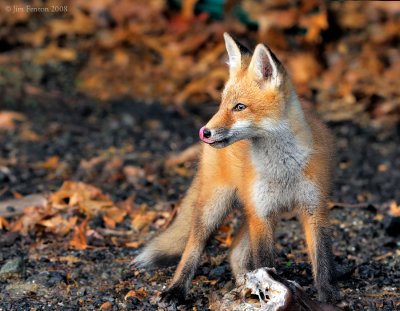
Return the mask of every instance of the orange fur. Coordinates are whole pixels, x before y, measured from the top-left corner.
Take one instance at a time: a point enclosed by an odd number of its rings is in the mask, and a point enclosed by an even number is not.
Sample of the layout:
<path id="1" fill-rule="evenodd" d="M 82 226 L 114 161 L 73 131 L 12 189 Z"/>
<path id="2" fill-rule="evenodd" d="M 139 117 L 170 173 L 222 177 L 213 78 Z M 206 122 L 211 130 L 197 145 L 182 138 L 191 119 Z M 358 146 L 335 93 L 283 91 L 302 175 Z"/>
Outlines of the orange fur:
<path id="1" fill-rule="evenodd" d="M 201 132 L 200 137 L 206 143 L 203 147 L 197 175 L 185 203 L 184 209 L 170 228 L 147 247 L 139 257 L 139 261 L 152 264 L 163 253 L 176 255 L 180 249 L 182 257 L 166 296 L 185 295 L 198 265 L 207 240 L 228 213 L 234 199 L 239 199 L 243 205 L 246 221 L 234 242 L 230 258 L 235 278 L 250 269 L 274 265 L 274 231 L 278 216 L 287 211 L 296 211 L 303 224 L 314 275 L 321 299 L 332 301 L 335 295 L 332 284 L 334 269 L 328 231 L 329 223 L 326 202 L 331 182 L 333 138 L 323 123 L 310 112 L 303 112 L 289 77 L 283 67 L 271 52 L 262 45 L 258 45 L 252 57 L 240 54 L 239 48 L 229 36 L 224 35 L 229 56 L 230 76 L 223 93 L 219 109 L 204 128 L 209 132 Z M 179 247 L 170 247 L 181 233 Z M 244 105 L 244 109 L 236 110 L 238 104 Z M 183 251 L 181 241 L 186 243 Z"/>

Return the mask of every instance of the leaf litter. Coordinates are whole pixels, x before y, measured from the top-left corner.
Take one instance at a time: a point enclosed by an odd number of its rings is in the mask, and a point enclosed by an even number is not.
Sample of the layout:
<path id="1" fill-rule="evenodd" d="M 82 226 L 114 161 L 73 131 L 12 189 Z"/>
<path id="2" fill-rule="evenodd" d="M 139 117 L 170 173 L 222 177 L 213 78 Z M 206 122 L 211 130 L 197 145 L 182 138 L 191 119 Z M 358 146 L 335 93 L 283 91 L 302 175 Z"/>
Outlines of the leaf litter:
<path id="1" fill-rule="evenodd" d="M 24 309 L 41 308 L 47 300 L 62 307 L 146 309 L 167 308 L 157 297 L 174 269 L 154 271 L 126 268 L 142 244 L 158 231 L 166 227 L 179 207 L 179 199 L 187 188 L 194 171 L 198 148 L 195 144 L 196 128 L 209 116 L 204 102 L 218 102 L 222 85 L 227 76 L 222 33 L 227 30 L 249 45 L 260 41 L 267 42 L 288 67 L 305 106 L 314 106 L 335 131 L 338 141 L 338 158 L 332 207 L 334 234 L 335 260 L 348 269 L 343 278 L 343 309 L 394 309 L 400 305 L 394 284 L 399 281 L 398 224 L 400 194 L 398 190 L 398 134 L 379 128 L 395 124 L 399 121 L 398 52 L 398 3 L 376 3 L 334 2 L 321 4 L 317 1 L 282 1 L 244 2 L 243 7 L 258 24 L 258 31 L 249 31 L 243 24 L 232 20 L 228 9 L 224 21 L 213 20 L 208 13 L 194 10 L 197 1 L 188 1 L 182 12 L 170 8 L 165 1 L 133 1 L 124 0 L 78 1 L 51 1 L 57 5 L 68 4 L 68 13 L 41 18 L 37 15 L 0 13 L 2 18 L 0 38 L 10 49 L 0 55 L 0 92 L 5 100 L 0 112 L 0 176 L 1 197 L 21 199 L 32 193 L 45 193 L 45 204 L 20 205 L 20 216 L 7 214 L 0 217 L 2 263 L 14 259 L 26 266 L 26 272 L 18 271 L 20 281 L 1 281 L 1 306 L 17 305 Z M 220 297 L 233 285 L 225 254 L 239 223 L 237 214 L 231 216 L 212 240 L 194 281 L 188 306 L 206 308 L 213 296 Z M 292 217 L 287 217 L 277 237 L 278 263 L 284 276 L 305 286 L 308 294 L 315 295 L 301 232 Z M 170 109 L 171 105 L 187 118 L 179 117 Z M 94 97 L 108 102 L 109 108 L 95 101 Z M 137 100 L 110 101 L 131 96 Z M 191 114 L 197 109 L 203 121 Z M 160 101 L 164 106 L 145 104 Z"/>

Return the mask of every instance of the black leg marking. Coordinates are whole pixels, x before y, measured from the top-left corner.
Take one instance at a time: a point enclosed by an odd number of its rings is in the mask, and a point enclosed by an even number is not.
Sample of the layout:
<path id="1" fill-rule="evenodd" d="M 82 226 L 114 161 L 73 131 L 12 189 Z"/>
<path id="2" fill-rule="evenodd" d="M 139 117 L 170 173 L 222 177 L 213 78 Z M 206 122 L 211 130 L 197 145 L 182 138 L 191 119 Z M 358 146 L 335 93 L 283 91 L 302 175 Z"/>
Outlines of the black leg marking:
<path id="1" fill-rule="evenodd" d="M 316 245 L 316 258 L 314 270 L 316 286 L 318 291 L 320 300 L 326 302 L 334 302 L 338 300 L 339 296 L 339 292 L 336 285 L 336 269 L 334 261 L 334 256 L 332 251 L 331 230 L 325 227 L 320 227 L 316 233 L 315 241 Z"/>

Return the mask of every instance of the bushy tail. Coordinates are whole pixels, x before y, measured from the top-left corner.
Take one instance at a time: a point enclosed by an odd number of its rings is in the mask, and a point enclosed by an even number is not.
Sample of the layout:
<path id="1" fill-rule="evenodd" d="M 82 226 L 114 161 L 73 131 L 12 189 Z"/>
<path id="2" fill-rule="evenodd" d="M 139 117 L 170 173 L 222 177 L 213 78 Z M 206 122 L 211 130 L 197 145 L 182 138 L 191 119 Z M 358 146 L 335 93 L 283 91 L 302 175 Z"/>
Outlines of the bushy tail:
<path id="1" fill-rule="evenodd" d="M 195 201 L 197 197 L 197 190 L 194 182 L 183 200 L 176 218 L 170 226 L 162 233 L 153 239 L 141 252 L 134 260 L 134 264 L 143 267 L 152 267 L 169 266 L 178 262 L 185 248 L 189 235 L 191 224 L 190 225 Z"/>

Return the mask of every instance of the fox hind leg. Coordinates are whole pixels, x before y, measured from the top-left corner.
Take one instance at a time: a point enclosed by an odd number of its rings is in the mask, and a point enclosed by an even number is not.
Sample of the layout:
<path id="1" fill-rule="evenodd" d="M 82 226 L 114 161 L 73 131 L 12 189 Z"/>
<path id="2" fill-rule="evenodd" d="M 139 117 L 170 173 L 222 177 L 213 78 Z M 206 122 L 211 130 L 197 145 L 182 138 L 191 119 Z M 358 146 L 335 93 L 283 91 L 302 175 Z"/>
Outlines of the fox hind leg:
<path id="1" fill-rule="evenodd" d="M 181 300 L 185 297 L 190 285 L 192 279 L 200 262 L 201 257 L 207 241 L 211 235 L 220 225 L 229 211 L 233 203 L 235 196 L 235 190 L 227 187 L 218 187 L 212 191 L 205 191 L 201 194 L 193 212 L 193 217 L 191 223 L 186 224 L 190 229 L 189 238 L 182 256 L 171 283 L 167 291 L 163 293 L 163 297 L 168 300 L 176 299 Z"/>
<path id="2" fill-rule="evenodd" d="M 311 214 L 307 212 L 301 213 L 301 219 L 304 229 L 308 250 L 312 265 L 314 278 L 320 300 L 326 302 L 335 302 L 338 298 L 338 291 L 335 278 L 336 270 L 333 258 L 334 258 L 332 250 L 331 231 L 328 216 L 328 211 L 324 210 L 321 210 Z"/>

